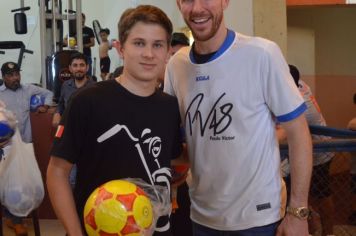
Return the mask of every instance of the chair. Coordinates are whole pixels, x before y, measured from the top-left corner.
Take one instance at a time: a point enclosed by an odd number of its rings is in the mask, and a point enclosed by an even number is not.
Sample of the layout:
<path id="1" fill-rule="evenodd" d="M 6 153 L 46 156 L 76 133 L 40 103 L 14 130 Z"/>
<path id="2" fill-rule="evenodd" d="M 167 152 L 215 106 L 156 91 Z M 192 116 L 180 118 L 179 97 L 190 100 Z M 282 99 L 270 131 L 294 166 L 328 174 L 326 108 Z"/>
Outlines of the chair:
<path id="1" fill-rule="evenodd" d="M 34 230 L 35 236 L 39 236 L 41 235 L 40 232 L 39 220 L 38 217 L 37 210 L 33 210 L 30 214 L 29 216 L 33 219 L 32 220 L 34 226 Z M 4 236 L 3 231 L 3 222 L 2 224 L 3 215 L 2 217 L 3 207 L 1 203 L 0 204 L 0 236 Z"/>

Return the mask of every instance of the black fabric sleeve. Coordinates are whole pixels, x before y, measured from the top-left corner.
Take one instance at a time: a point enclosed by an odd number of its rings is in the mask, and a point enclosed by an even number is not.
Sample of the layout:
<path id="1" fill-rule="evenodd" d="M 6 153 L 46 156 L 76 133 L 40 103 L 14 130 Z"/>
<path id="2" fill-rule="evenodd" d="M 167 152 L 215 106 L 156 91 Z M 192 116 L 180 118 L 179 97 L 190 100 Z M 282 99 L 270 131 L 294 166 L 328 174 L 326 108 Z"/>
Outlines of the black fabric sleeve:
<path id="1" fill-rule="evenodd" d="M 182 151 L 182 144 L 183 140 L 182 136 L 183 134 L 181 126 L 181 120 L 179 110 L 178 102 L 176 98 L 174 98 L 174 112 L 176 119 L 177 122 L 176 123 L 175 134 L 174 139 L 172 145 L 172 159 L 174 159 L 178 158 Z"/>
<path id="2" fill-rule="evenodd" d="M 86 136 L 86 128 L 88 124 L 89 114 L 89 100 L 84 96 L 73 96 L 71 101 L 68 106 L 65 110 L 59 125 L 56 132 L 51 153 L 51 155 L 64 159 L 72 163 L 76 163 L 77 159 L 84 148 L 83 144 L 84 139 Z"/>

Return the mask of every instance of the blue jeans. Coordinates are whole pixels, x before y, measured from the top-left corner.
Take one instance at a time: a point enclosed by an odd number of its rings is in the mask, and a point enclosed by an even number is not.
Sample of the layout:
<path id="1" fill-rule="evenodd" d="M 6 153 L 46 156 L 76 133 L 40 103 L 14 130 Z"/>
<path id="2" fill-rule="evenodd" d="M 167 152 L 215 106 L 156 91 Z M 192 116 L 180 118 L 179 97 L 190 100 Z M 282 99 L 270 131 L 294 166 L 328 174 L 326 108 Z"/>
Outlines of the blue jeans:
<path id="1" fill-rule="evenodd" d="M 88 77 L 89 76 L 92 76 L 92 71 L 93 73 L 92 68 L 92 58 L 91 57 L 87 57 L 87 61 L 88 61 L 89 68 L 87 72 Z"/>
<path id="2" fill-rule="evenodd" d="M 223 231 L 212 229 L 202 225 L 193 222 L 193 235 L 196 236 L 275 236 L 280 222 L 278 222 L 264 226 L 251 228 L 250 229 L 234 231 Z"/>
<path id="3" fill-rule="evenodd" d="M 71 171 L 70 172 L 69 181 L 72 188 L 73 189 L 74 189 L 76 181 L 77 171 L 77 166 L 74 164 L 72 167 Z"/>

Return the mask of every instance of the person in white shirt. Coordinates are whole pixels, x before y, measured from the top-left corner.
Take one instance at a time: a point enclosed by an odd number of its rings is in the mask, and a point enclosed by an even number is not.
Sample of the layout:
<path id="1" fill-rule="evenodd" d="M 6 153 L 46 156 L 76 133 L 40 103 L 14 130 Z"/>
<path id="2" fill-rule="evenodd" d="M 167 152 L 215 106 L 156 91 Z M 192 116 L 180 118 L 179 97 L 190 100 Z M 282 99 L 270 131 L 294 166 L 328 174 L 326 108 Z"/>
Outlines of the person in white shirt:
<path id="1" fill-rule="evenodd" d="M 195 236 L 210 235 L 293 235 L 304 236 L 308 235 L 308 194 L 312 165 L 312 151 L 309 130 L 303 113 L 306 106 L 289 73 L 288 66 L 277 45 L 265 39 L 246 36 L 226 28 L 224 21 L 224 11 L 229 5 L 229 0 L 177 0 L 178 7 L 195 40 L 192 46 L 181 49 L 169 60 L 166 71 L 164 91 L 177 97 L 179 102 L 182 121 L 185 128 L 188 153 L 191 163 L 192 183 L 190 187 L 191 205 L 191 216 L 193 223 L 193 232 Z M 292 185 L 291 199 L 285 216 L 285 189 L 280 174 L 280 156 L 273 117 L 277 118 L 287 133 L 290 150 Z"/>

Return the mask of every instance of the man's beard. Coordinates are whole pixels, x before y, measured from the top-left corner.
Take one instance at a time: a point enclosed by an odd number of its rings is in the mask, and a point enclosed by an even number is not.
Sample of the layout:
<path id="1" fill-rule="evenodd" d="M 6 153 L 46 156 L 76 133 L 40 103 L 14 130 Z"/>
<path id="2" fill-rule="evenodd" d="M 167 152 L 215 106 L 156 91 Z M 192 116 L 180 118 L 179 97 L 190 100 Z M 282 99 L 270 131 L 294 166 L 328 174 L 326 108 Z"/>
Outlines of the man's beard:
<path id="1" fill-rule="evenodd" d="M 13 83 L 9 84 L 5 82 L 5 86 L 9 89 L 15 91 L 19 88 L 21 87 L 19 86 L 21 86 L 19 81 L 14 81 Z"/>
<path id="2" fill-rule="evenodd" d="M 198 41 L 206 41 L 214 37 L 219 29 L 223 19 L 223 13 L 221 12 L 220 14 L 213 16 L 211 16 L 212 20 L 212 25 L 207 35 L 200 35 L 200 34 L 193 31 L 194 28 L 190 26 L 192 24 L 189 20 L 185 20 L 186 23 L 191 30 L 193 35 L 194 39 Z M 189 17 L 192 18 L 193 18 L 193 16 Z"/>
<path id="3" fill-rule="evenodd" d="M 86 75 L 81 73 L 75 73 L 77 74 L 73 74 L 73 78 L 76 80 L 80 81 L 84 79 Z"/>

